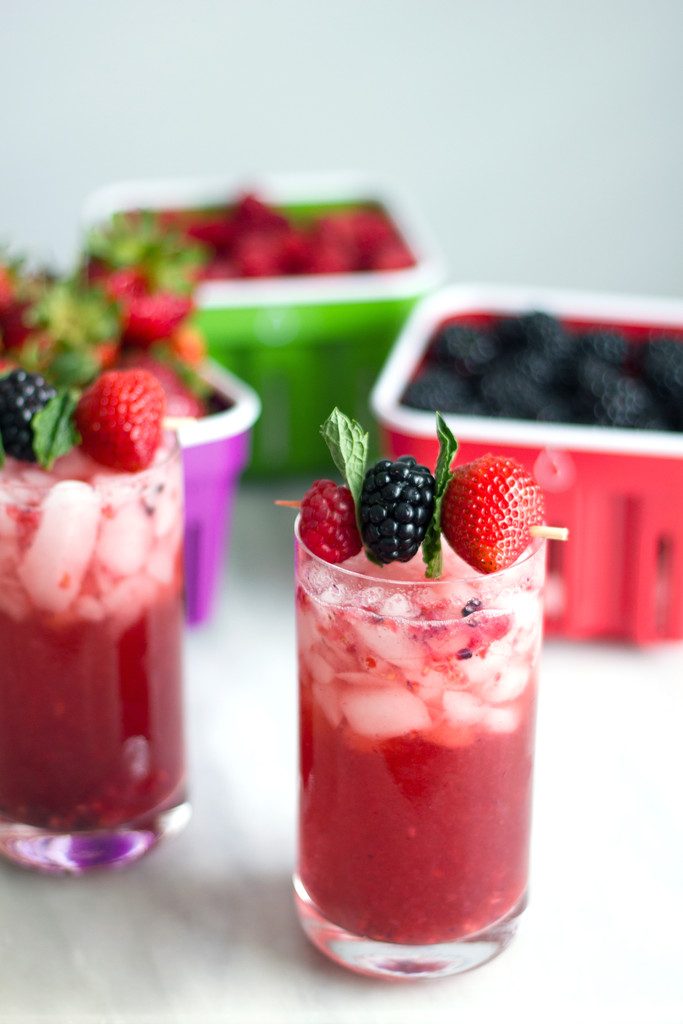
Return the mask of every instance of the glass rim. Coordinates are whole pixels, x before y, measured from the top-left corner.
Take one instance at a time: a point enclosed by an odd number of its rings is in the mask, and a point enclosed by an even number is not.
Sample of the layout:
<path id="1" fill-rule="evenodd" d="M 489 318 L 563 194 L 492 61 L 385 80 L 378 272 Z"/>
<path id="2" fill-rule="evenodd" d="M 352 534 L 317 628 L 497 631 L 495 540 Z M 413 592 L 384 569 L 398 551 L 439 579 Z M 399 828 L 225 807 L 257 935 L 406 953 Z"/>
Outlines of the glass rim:
<path id="1" fill-rule="evenodd" d="M 37 463 L 24 463 L 27 468 L 45 473 L 44 481 L 33 480 L 29 482 L 16 478 L 8 480 L 3 478 L 3 472 L 0 468 L 0 505 L 9 504 L 29 508 L 34 507 L 32 503 L 26 501 L 25 495 L 47 493 L 59 483 L 72 482 L 86 483 L 97 493 L 106 493 L 121 487 L 137 488 L 143 485 L 158 472 L 162 472 L 182 455 L 182 447 L 176 433 L 172 431 L 163 431 L 164 442 L 172 439 L 161 459 L 153 462 L 145 469 L 135 472 L 126 472 L 113 470 L 106 466 L 101 465 L 101 472 L 113 474 L 95 484 L 72 477 L 57 478 L 52 476 L 51 471 L 42 469 Z"/>
<path id="2" fill-rule="evenodd" d="M 473 569 L 473 574 L 446 579 L 442 578 L 434 579 L 426 578 L 415 580 L 381 579 L 382 577 L 368 575 L 344 567 L 343 563 L 330 563 L 311 551 L 302 539 L 300 533 L 300 514 L 298 514 L 294 526 L 295 538 L 310 558 L 327 569 L 335 571 L 351 579 L 373 582 L 375 585 L 407 587 L 418 586 L 452 586 L 462 584 L 471 584 L 504 579 L 517 571 L 534 559 L 547 542 L 545 538 L 533 538 L 531 543 L 522 555 L 511 565 L 503 569 L 490 573 L 477 573 Z"/>

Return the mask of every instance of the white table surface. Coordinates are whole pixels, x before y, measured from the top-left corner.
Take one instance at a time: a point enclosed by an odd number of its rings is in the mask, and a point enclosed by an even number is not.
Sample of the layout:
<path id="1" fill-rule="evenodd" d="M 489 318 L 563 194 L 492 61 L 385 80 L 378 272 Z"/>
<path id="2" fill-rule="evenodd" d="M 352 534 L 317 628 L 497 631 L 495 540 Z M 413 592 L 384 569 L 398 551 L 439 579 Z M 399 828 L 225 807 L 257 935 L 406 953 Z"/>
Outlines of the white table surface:
<path id="1" fill-rule="evenodd" d="M 270 505 L 274 496 L 294 497 L 301 488 L 250 485 L 241 490 L 230 563 L 215 622 L 188 637 L 187 682 L 194 817 L 187 830 L 128 871 L 80 878 L 44 878 L 7 866 L 0 867 L 0 1022 L 7 1024 L 34 1022 L 220 1024 L 405 1024 L 519 1021 L 549 1024 L 682 1024 L 683 1015 L 683 644 L 640 651 L 614 645 L 546 643 L 538 731 L 531 902 L 515 942 L 500 958 L 470 974 L 432 982 L 390 983 L 356 977 L 334 966 L 309 946 L 298 929 L 291 900 L 296 778 L 294 649 L 291 580 L 291 515 Z"/>

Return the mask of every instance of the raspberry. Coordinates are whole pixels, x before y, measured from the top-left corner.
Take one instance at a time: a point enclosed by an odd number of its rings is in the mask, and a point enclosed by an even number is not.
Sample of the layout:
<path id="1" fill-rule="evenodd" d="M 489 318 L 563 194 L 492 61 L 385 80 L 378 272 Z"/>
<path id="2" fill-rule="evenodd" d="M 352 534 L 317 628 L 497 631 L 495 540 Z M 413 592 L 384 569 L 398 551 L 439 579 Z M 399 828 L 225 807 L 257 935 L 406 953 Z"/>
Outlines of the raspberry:
<path id="1" fill-rule="evenodd" d="M 33 448 L 33 435 L 32 422 L 34 417 L 57 393 L 40 375 L 28 373 L 22 369 L 16 369 L 0 379 L 0 433 L 5 453 L 25 462 L 35 462 L 36 458 Z"/>
<path id="2" fill-rule="evenodd" d="M 395 462 L 381 460 L 366 472 L 360 500 L 360 511 L 362 538 L 367 549 L 383 564 L 395 561 L 407 562 L 417 553 L 434 512 L 435 480 L 426 466 L 418 465 L 413 456 L 402 456 Z"/>
<path id="3" fill-rule="evenodd" d="M 76 423 L 82 439 L 82 447 L 93 459 L 111 468 L 129 472 L 136 472 L 149 466 L 161 441 L 165 401 L 164 390 L 154 375 L 143 369 L 104 372 L 82 396 L 76 411 Z"/>
<path id="4" fill-rule="evenodd" d="M 313 553 L 327 562 L 336 564 L 344 561 L 360 552 L 362 545 L 356 522 L 354 501 L 349 489 L 326 479 L 315 481 L 306 493 L 301 504 L 300 517 L 300 535 L 303 542 Z"/>
<path id="5" fill-rule="evenodd" d="M 452 549 L 466 562 L 485 574 L 503 569 L 513 564 L 530 543 L 529 527 L 544 522 L 544 505 L 542 492 L 528 472 L 516 461 L 500 456 L 487 454 L 466 465 L 456 467 L 443 499 L 441 511 L 441 524 L 443 533 Z"/>

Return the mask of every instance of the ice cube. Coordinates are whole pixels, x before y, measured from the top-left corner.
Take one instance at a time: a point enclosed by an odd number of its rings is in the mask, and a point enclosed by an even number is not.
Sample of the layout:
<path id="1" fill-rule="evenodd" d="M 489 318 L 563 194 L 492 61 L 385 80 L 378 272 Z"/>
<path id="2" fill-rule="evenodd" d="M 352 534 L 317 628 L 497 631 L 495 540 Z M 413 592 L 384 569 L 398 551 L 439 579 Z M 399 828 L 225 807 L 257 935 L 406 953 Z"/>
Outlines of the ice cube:
<path id="1" fill-rule="evenodd" d="M 402 735 L 429 727 L 431 722 L 429 713 L 423 702 L 409 690 L 396 687 L 378 689 L 372 688 L 363 689 L 359 687 L 348 690 L 341 695 L 340 704 L 351 728 L 358 734 L 378 739 L 385 739 Z"/>
<path id="2" fill-rule="evenodd" d="M 380 609 L 380 614 L 387 617 L 406 618 L 412 618 L 417 617 L 420 613 L 420 607 L 412 602 L 407 595 L 400 593 L 391 593 L 382 601 Z"/>
<path id="3" fill-rule="evenodd" d="M 509 733 L 514 731 L 518 724 L 519 719 L 519 715 L 516 709 L 512 707 L 498 707 L 496 708 L 489 708 L 486 713 L 485 724 L 491 731 L 499 733 Z"/>
<path id="4" fill-rule="evenodd" d="M 62 481 L 53 486 L 43 501 L 39 523 L 31 544 L 18 570 L 18 574 L 32 602 L 40 608 L 53 613 L 65 612 L 78 593 L 95 546 L 100 515 L 100 499 L 91 486 L 79 481 Z"/>
<path id="5" fill-rule="evenodd" d="M 369 615 L 357 615 L 352 623 L 359 658 L 373 656 L 383 659 L 403 668 L 414 668 L 422 663 L 427 653 L 418 636 L 411 635 L 403 624 L 390 619 Z"/>
<path id="6" fill-rule="evenodd" d="M 123 632 L 138 620 L 152 601 L 156 590 L 155 584 L 142 573 L 136 576 L 124 578 L 113 586 L 101 597 L 107 614 L 112 620 L 113 627 L 116 633 Z"/>
<path id="7" fill-rule="evenodd" d="M 305 657 L 304 664 L 308 669 L 313 679 L 324 686 L 328 686 L 332 682 L 335 672 L 333 667 L 320 654 L 315 651 L 310 651 Z"/>
<path id="8" fill-rule="evenodd" d="M 122 757 L 129 775 L 136 780 L 144 779 L 150 772 L 151 760 L 149 744 L 143 735 L 129 736 L 124 742 L 122 748 Z"/>
<path id="9" fill-rule="evenodd" d="M 496 704 L 506 703 L 515 700 L 524 690 L 528 682 L 530 673 L 528 664 L 508 658 L 505 661 L 504 666 L 486 676 L 485 672 L 489 658 L 481 659 L 480 668 L 483 674 L 480 684 L 480 692 L 486 701 Z"/>
<path id="10" fill-rule="evenodd" d="M 312 687 L 313 698 L 318 704 L 333 728 L 336 728 L 342 720 L 343 716 L 339 701 L 339 694 L 337 689 L 331 685 L 320 682 L 316 680 Z"/>
<path id="11" fill-rule="evenodd" d="M 97 559 L 115 577 L 129 576 L 139 572 L 146 561 L 149 553 L 152 537 L 152 524 L 149 516 L 139 501 L 133 500 L 122 505 L 107 516 L 103 516 L 97 547 Z"/>
<path id="12" fill-rule="evenodd" d="M 30 605 L 27 596 L 14 576 L 0 576 L 0 612 L 10 617 L 16 621 L 20 621 L 27 616 L 30 610 Z"/>
<path id="13" fill-rule="evenodd" d="M 443 698 L 443 705 L 446 716 L 452 725 L 464 724 L 469 725 L 484 720 L 488 710 L 474 695 L 466 691 L 445 691 Z"/>
<path id="14" fill-rule="evenodd" d="M 359 671 L 345 671 L 338 674 L 337 678 L 339 682 L 353 686 L 363 686 L 367 687 L 393 685 L 402 679 L 394 670 L 393 676 L 389 675 L 385 675 L 376 669 L 367 672 Z"/>
<path id="15" fill-rule="evenodd" d="M 103 620 L 105 616 L 105 609 L 99 600 L 91 595 L 83 595 L 78 598 L 74 607 L 74 613 L 77 618 L 89 621 L 98 622 Z"/>
<path id="16" fill-rule="evenodd" d="M 0 539 L 4 540 L 14 540 L 18 532 L 18 525 L 16 515 L 12 515 L 11 506 L 0 504 Z"/>
<path id="17" fill-rule="evenodd" d="M 146 565 L 147 571 L 151 578 L 163 585 L 170 583 L 174 576 L 177 562 L 177 545 L 169 542 L 168 538 L 163 538 L 155 543 Z"/>
<path id="18" fill-rule="evenodd" d="M 385 592 L 381 587 L 366 587 L 360 590 L 358 594 L 357 601 L 358 606 L 363 609 L 370 612 L 379 613 L 381 608 Z"/>
<path id="19" fill-rule="evenodd" d="M 156 537 L 161 537 L 169 533 L 173 526 L 181 520 L 181 494 L 179 485 L 176 480 L 171 480 L 159 485 L 151 505 L 154 509 L 153 518 L 153 526 Z"/>

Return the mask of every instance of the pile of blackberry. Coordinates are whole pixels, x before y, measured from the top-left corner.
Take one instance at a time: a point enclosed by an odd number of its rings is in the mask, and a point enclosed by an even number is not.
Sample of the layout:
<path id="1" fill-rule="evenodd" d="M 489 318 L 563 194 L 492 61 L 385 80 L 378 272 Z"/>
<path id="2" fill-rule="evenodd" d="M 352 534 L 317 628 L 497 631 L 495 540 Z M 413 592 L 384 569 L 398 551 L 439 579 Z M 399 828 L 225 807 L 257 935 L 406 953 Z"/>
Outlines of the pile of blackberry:
<path id="1" fill-rule="evenodd" d="M 559 320 L 543 312 L 533 312 L 476 327 L 454 322 L 441 327 L 429 348 L 425 363 L 403 393 L 402 404 L 412 408 L 440 412 L 628 428 L 683 431 L 683 340 L 659 334 L 643 343 L 632 343 L 621 331 L 603 328 L 567 330 Z"/>

